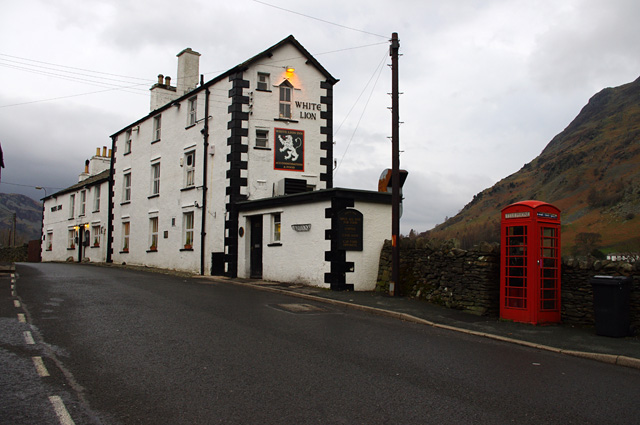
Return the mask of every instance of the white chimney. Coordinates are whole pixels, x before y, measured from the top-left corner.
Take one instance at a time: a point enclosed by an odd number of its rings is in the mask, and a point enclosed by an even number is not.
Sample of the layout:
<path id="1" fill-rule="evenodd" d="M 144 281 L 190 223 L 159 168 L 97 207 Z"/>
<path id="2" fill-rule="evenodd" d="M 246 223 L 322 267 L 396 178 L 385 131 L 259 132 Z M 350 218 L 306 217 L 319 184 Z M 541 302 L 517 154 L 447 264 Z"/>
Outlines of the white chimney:
<path id="1" fill-rule="evenodd" d="M 198 85 L 199 79 L 199 58 L 201 55 L 190 48 L 186 48 L 177 55 L 178 59 L 178 72 L 176 86 L 178 95 L 180 96 L 194 89 Z"/>

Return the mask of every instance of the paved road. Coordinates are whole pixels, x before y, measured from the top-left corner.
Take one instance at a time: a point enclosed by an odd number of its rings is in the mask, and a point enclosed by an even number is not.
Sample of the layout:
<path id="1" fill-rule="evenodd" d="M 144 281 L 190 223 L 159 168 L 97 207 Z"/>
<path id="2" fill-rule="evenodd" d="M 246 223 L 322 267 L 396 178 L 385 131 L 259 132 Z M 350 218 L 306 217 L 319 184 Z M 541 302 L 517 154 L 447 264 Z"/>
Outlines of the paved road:
<path id="1" fill-rule="evenodd" d="M 21 341 L 3 342 L 3 348 L 15 357 L 0 364 L 2 373 L 15 362 L 27 374 L 1 393 L 3 398 L 19 391 L 17 382 L 24 382 L 25 388 L 39 388 L 30 399 L 13 398 L 0 417 L 0 423 L 57 423 L 48 397 L 59 396 L 75 424 L 449 424 L 471 423 L 568 424 L 637 423 L 640 416 L 640 371 L 569 357 L 456 333 L 224 283 L 212 283 L 206 280 L 73 264 L 19 264 L 16 291 L 28 325 L 6 316 L 14 325 L 33 329 L 34 347 L 27 350 Z M 41 378 L 30 368 L 33 355 L 39 353 L 52 376 Z M 22 420 L 26 414 L 45 419 L 33 422 Z"/>

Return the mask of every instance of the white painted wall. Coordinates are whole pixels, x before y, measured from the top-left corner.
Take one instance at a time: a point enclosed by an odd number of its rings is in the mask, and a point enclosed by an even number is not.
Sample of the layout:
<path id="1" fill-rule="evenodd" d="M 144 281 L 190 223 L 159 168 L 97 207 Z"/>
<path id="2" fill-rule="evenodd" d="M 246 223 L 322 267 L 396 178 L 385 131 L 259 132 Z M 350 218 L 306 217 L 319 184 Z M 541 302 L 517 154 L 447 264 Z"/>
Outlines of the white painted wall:
<path id="1" fill-rule="evenodd" d="M 245 230 L 245 236 L 239 239 L 239 264 L 238 277 L 250 278 L 250 217 L 263 214 L 263 279 L 268 281 L 289 282 L 328 288 L 330 286 L 324 283 L 324 274 L 330 271 L 330 263 L 325 261 L 325 251 L 330 251 L 330 241 L 325 240 L 325 230 L 330 228 L 331 220 L 325 218 L 325 209 L 330 207 L 330 201 L 270 208 L 241 213 L 240 224 Z M 354 289 L 358 291 L 374 290 L 377 278 L 380 254 L 384 240 L 391 238 L 391 205 L 359 201 L 356 201 L 354 208 L 363 213 L 363 251 L 347 251 L 346 260 L 354 263 L 354 273 L 347 273 L 346 283 L 354 285 Z M 281 244 L 272 246 L 272 213 L 281 213 Z M 311 224 L 311 230 L 307 232 L 296 232 L 291 226 L 295 224 Z"/>

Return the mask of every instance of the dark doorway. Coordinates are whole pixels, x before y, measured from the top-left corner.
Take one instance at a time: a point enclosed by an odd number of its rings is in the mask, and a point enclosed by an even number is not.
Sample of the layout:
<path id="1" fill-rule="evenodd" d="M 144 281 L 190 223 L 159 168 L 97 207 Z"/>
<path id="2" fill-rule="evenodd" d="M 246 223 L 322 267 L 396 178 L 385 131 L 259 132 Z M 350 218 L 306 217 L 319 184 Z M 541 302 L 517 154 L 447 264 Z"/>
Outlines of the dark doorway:
<path id="1" fill-rule="evenodd" d="M 250 251 L 250 278 L 261 279 L 262 277 L 262 256 L 263 234 L 263 215 L 250 217 L 250 224 L 251 228 L 250 233 L 250 242 L 251 246 Z"/>
<path id="2" fill-rule="evenodd" d="M 224 276 L 225 272 L 225 252 L 212 252 L 211 271 L 211 276 Z"/>

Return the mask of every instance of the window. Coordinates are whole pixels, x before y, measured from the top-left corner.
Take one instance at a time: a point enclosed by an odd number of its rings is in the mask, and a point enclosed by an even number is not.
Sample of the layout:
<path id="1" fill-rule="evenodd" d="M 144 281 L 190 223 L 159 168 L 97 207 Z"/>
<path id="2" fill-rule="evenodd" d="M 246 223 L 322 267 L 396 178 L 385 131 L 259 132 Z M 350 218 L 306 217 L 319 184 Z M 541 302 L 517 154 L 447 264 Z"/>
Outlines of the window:
<path id="1" fill-rule="evenodd" d="M 129 248 L 130 230 L 130 222 L 123 222 L 123 237 L 122 252 L 129 252 Z"/>
<path id="2" fill-rule="evenodd" d="M 257 84 L 257 90 L 265 91 L 269 91 L 270 79 L 270 75 L 271 74 L 267 73 L 258 72 L 257 77 L 258 77 Z"/>
<path id="3" fill-rule="evenodd" d="M 86 209 L 86 190 L 82 190 L 80 193 L 80 215 L 85 215 Z"/>
<path id="4" fill-rule="evenodd" d="M 184 249 L 192 249 L 194 240 L 194 212 L 188 212 L 183 214 L 183 223 L 184 245 Z"/>
<path id="5" fill-rule="evenodd" d="M 158 115 L 154 117 L 153 122 L 153 138 L 152 142 L 159 141 L 161 137 L 161 115 Z"/>
<path id="6" fill-rule="evenodd" d="M 269 147 L 269 131 L 265 129 L 256 129 L 256 134 L 255 145 L 256 147 L 267 148 Z"/>
<path id="7" fill-rule="evenodd" d="M 281 240 L 281 213 L 276 213 L 272 214 L 272 242 L 280 242 Z"/>
<path id="8" fill-rule="evenodd" d="M 69 229 L 68 232 L 68 244 L 67 248 L 70 249 L 75 249 L 75 237 L 76 233 L 74 229 Z"/>
<path id="9" fill-rule="evenodd" d="M 46 250 L 48 251 L 52 251 L 52 244 L 53 236 L 53 232 L 48 232 L 46 238 Z"/>
<path id="10" fill-rule="evenodd" d="M 195 150 L 185 153 L 184 161 L 185 171 L 185 187 L 193 187 L 195 184 Z"/>
<path id="11" fill-rule="evenodd" d="M 93 212 L 97 212 L 100 211 L 100 200 L 101 188 L 98 184 L 98 186 L 95 186 L 94 193 L 94 199 Z"/>
<path id="12" fill-rule="evenodd" d="M 70 197 L 69 218 L 73 218 L 74 217 L 75 201 L 75 194 L 71 194 Z"/>
<path id="13" fill-rule="evenodd" d="M 129 172 L 124 174 L 123 179 L 123 202 L 129 202 L 131 199 L 131 173 Z"/>
<path id="14" fill-rule="evenodd" d="M 157 251 L 158 241 L 158 217 L 153 217 L 149 219 L 150 237 L 150 246 L 149 250 L 152 251 Z"/>
<path id="15" fill-rule="evenodd" d="M 189 126 L 194 125 L 196 124 L 197 118 L 197 97 L 194 97 L 188 100 L 188 124 Z"/>
<path id="16" fill-rule="evenodd" d="M 160 187 L 160 163 L 158 162 L 151 165 L 151 194 L 152 196 L 157 195 L 159 195 Z"/>
<path id="17" fill-rule="evenodd" d="M 101 226 L 99 225 L 93 225 L 92 228 L 92 246 L 95 247 L 99 247 L 100 245 Z"/>
<path id="18" fill-rule="evenodd" d="M 125 132 L 125 145 L 124 154 L 129 154 L 131 151 L 131 142 L 132 144 L 131 137 L 132 132 L 130 129 Z"/>
<path id="19" fill-rule="evenodd" d="M 291 84 L 286 80 L 279 88 L 280 96 L 280 101 L 279 118 L 290 119 L 292 115 L 291 114 L 292 92 L 292 88 Z"/>

